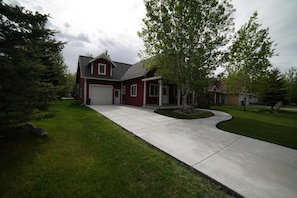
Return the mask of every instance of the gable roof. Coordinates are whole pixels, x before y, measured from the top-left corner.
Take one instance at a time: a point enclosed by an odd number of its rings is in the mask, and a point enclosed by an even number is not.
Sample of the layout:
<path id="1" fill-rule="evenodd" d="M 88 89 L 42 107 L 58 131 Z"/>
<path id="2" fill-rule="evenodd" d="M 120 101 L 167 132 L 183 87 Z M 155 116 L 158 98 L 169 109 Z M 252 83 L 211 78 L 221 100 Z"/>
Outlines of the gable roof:
<path id="1" fill-rule="evenodd" d="M 122 81 L 136 78 L 145 76 L 145 75 L 150 71 L 146 69 L 143 67 L 142 61 L 139 62 L 131 66 L 128 70 L 123 76 L 121 79 Z"/>
<path id="2" fill-rule="evenodd" d="M 95 61 L 96 60 L 100 59 L 104 59 L 108 61 L 115 67 L 116 67 L 116 64 L 112 61 L 110 57 L 107 53 L 107 51 L 101 54 L 89 61 L 89 63 L 91 63 Z"/>
<path id="3" fill-rule="evenodd" d="M 113 75 L 111 76 L 99 75 L 95 74 L 91 74 L 90 66 L 92 62 L 103 57 L 99 55 L 96 58 L 85 56 L 80 55 L 79 57 L 78 64 L 78 71 L 82 77 L 97 79 L 120 81 L 120 80 L 122 77 L 131 66 L 130 64 L 123 63 L 117 62 L 113 62 L 112 60 L 111 64 L 115 66 L 113 68 L 112 71 Z"/>
<path id="4" fill-rule="evenodd" d="M 84 56 L 80 55 L 79 57 L 78 64 L 77 75 L 79 74 L 78 73 L 83 77 L 101 80 L 123 81 L 146 76 L 151 70 L 148 70 L 143 67 L 143 61 L 141 61 L 132 65 L 130 64 L 120 62 L 112 61 L 110 57 L 107 55 L 107 51 L 103 53 L 94 58 L 89 56 Z M 94 61 L 100 59 L 104 59 L 111 63 L 114 67 L 112 69 L 112 76 L 108 76 L 95 74 L 91 74 L 91 65 Z"/>
<path id="5" fill-rule="evenodd" d="M 220 80 L 215 83 L 215 84 L 208 87 L 208 91 L 212 92 L 223 93 L 227 93 L 224 83 L 222 80 Z"/>

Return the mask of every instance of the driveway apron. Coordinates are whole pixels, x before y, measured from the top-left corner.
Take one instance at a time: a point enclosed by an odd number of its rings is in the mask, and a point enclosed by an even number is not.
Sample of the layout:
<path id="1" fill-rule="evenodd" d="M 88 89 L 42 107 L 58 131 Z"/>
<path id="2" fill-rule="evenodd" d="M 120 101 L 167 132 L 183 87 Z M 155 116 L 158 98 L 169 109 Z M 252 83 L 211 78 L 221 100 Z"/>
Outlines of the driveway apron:
<path id="1" fill-rule="evenodd" d="M 297 150 L 234 134 L 223 131 L 216 128 L 216 124 L 222 121 L 231 119 L 231 116 L 225 113 L 217 111 L 211 111 L 216 115 L 208 118 L 189 120 L 176 119 L 164 116 L 154 113 L 152 109 L 120 105 L 90 105 L 89 107 L 98 112 L 132 133 L 163 151 L 233 190 L 245 197 L 273 197 L 277 198 L 282 197 L 293 198 L 297 198 Z"/>

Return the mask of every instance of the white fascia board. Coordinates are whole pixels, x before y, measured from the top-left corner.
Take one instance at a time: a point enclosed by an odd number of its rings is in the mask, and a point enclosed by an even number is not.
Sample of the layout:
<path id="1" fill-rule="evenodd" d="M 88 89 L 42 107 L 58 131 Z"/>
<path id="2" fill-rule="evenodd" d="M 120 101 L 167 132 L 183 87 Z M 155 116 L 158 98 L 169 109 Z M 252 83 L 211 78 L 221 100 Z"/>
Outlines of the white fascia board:
<path id="1" fill-rule="evenodd" d="M 161 76 L 157 76 L 155 77 L 156 76 L 142 79 L 142 81 L 147 81 L 158 80 L 162 78 Z"/>

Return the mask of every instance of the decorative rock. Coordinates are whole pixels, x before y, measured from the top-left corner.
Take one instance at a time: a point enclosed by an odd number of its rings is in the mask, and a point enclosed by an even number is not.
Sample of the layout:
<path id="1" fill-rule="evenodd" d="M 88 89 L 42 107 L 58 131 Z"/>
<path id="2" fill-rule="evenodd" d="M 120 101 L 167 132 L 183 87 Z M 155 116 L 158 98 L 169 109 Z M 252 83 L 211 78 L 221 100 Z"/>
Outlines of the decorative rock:
<path id="1" fill-rule="evenodd" d="M 48 137 L 48 134 L 44 129 L 36 127 L 34 124 L 30 123 L 26 123 L 26 124 L 22 126 L 22 127 L 28 135 L 39 137 Z"/>

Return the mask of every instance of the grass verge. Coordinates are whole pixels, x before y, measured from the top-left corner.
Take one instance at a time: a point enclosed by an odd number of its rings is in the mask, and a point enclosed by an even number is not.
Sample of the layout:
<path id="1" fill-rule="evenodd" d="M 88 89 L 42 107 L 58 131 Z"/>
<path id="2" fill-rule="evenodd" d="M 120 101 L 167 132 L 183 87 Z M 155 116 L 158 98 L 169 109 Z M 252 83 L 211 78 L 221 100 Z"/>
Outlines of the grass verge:
<path id="1" fill-rule="evenodd" d="M 175 109 L 156 109 L 155 112 L 162 115 L 179 119 L 194 119 L 205 118 L 210 117 L 214 115 L 212 112 L 208 111 L 203 111 L 199 110 L 197 113 L 193 114 L 183 114 L 176 112 L 175 113 Z"/>
<path id="2" fill-rule="evenodd" d="M 185 167 L 165 154 L 151 147 L 102 116 L 86 107 L 79 105 L 72 101 L 62 101 L 55 107 L 58 111 L 55 117 L 45 120 L 35 121 L 34 124 L 45 129 L 49 134 L 49 138 L 44 139 L 21 136 L 10 138 L 0 138 L 0 187 L 1 197 L 225 197 L 229 196 L 218 186 Z"/>
<path id="3" fill-rule="evenodd" d="M 212 109 L 217 110 L 223 111 L 232 115 L 232 120 L 226 121 L 218 124 L 217 127 L 223 130 L 242 135 L 258 139 L 277 144 L 292 148 L 297 149 L 297 127 L 296 123 L 297 117 L 297 112 L 286 111 L 274 112 L 268 109 L 255 106 L 249 106 L 246 112 L 243 111 L 242 107 L 230 106 L 213 106 Z"/>

